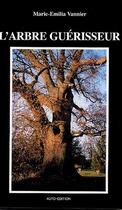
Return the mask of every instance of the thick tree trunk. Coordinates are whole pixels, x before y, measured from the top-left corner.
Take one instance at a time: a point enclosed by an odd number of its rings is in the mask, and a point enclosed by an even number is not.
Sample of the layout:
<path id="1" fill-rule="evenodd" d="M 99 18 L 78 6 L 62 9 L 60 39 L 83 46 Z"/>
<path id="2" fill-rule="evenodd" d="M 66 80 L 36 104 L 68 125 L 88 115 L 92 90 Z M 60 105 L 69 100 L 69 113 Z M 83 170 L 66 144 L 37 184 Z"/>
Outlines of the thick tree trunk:
<path id="1" fill-rule="evenodd" d="M 63 124 L 64 123 L 60 121 L 56 123 L 55 124 L 55 125 L 48 128 L 47 134 L 45 139 L 44 148 L 44 161 L 43 163 L 46 173 L 50 175 L 50 173 L 64 176 L 71 175 L 73 171 L 72 151 L 72 139 L 69 133 L 65 131 L 65 125 Z"/>
<path id="2" fill-rule="evenodd" d="M 47 127 L 47 132 L 44 145 L 44 162 L 43 164 L 45 168 L 45 173 L 49 174 L 55 174 L 59 175 L 64 176 L 72 175 L 73 171 L 72 151 L 72 137 L 70 133 L 71 115 L 72 108 L 73 102 L 73 98 L 71 90 L 69 88 L 66 94 L 64 99 L 63 97 L 59 102 L 57 99 L 57 102 L 53 110 L 53 122 L 49 125 Z"/>

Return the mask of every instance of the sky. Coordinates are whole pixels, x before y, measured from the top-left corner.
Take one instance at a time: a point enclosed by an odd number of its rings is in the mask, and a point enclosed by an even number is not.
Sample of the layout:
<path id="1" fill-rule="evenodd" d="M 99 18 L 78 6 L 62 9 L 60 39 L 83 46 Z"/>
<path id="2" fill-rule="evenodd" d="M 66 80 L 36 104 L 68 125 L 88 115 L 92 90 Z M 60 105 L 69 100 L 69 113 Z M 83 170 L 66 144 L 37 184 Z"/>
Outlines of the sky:
<path id="1" fill-rule="evenodd" d="M 92 85 L 94 86 L 94 91 L 95 89 L 100 91 L 101 93 L 106 95 L 106 66 L 102 66 L 104 67 L 100 67 L 99 72 L 100 70 L 100 77 L 98 73 L 98 75 L 93 81 Z M 84 51 L 81 59 L 86 59 L 97 58 L 102 56 L 106 56 L 107 53 L 106 50 L 100 49 L 84 49 Z M 85 98 L 82 94 L 80 94 L 76 93 L 78 92 L 72 91 L 74 96 L 74 101 L 78 106 L 83 108 L 86 109 L 87 109 L 90 104 L 90 101 Z M 51 120 L 52 122 L 52 113 L 47 107 L 43 106 L 47 114 L 47 116 L 50 122 Z M 28 82 L 32 82 L 30 80 L 32 79 L 28 78 Z M 13 60 L 15 57 L 13 52 L 13 54 Z M 71 124 L 73 125 L 73 118 Z M 43 83 L 42 84 L 43 86 Z"/>

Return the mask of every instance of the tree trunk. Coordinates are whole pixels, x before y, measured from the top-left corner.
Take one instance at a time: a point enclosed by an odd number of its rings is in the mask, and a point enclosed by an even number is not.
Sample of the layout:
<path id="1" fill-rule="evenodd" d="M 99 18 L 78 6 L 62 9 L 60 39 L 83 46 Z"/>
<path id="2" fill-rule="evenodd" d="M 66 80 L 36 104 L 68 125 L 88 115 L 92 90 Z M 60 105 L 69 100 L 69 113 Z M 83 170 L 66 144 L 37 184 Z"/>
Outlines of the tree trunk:
<path id="1" fill-rule="evenodd" d="M 48 125 L 46 129 L 47 129 L 47 132 L 44 144 L 44 160 L 43 164 L 45 169 L 45 173 L 48 175 L 53 174 L 61 175 L 62 177 L 72 175 L 74 169 L 73 165 L 72 156 L 72 137 L 70 131 L 71 118 L 71 114 L 73 102 L 73 96 L 71 90 L 72 89 L 68 89 L 65 94 L 63 98 L 59 100 L 57 98 L 53 111 L 53 122 Z"/>

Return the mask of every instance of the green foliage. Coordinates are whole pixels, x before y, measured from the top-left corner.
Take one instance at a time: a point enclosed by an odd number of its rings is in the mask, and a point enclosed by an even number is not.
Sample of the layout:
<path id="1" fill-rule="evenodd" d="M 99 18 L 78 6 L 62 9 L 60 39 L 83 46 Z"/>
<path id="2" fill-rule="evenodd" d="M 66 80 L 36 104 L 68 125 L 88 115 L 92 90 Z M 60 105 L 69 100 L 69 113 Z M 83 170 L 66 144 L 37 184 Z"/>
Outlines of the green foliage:
<path id="1" fill-rule="evenodd" d="M 72 152 L 74 163 L 75 164 L 76 164 L 80 165 L 82 169 L 85 169 L 89 167 L 89 160 L 86 159 L 86 157 L 83 152 L 82 148 L 79 143 L 79 142 L 78 138 L 76 141 L 76 138 L 73 142 L 72 148 Z"/>
<path id="2" fill-rule="evenodd" d="M 103 173 L 105 173 L 105 169 L 106 155 L 106 149 L 105 140 L 105 136 L 103 136 L 99 138 L 97 142 L 96 147 L 93 149 L 92 154 L 92 161 L 91 165 L 92 169 L 97 170 L 98 170 Z"/>

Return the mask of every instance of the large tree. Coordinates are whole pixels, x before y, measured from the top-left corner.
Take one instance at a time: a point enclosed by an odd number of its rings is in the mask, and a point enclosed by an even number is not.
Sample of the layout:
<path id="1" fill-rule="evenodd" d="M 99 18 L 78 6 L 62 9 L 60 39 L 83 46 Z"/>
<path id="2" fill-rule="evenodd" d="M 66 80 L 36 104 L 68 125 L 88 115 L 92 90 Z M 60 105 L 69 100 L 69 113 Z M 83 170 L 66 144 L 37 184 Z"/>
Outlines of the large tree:
<path id="1" fill-rule="evenodd" d="M 12 78 L 13 82 L 12 89 L 14 97 L 13 102 L 13 112 L 21 118 L 21 123 L 27 121 L 30 127 L 27 129 L 26 133 L 33 133 L 33 138 L 35 138 L 36 151 L 40 151 L 41 171 L 43 173 L 50 170 L 57 169 L 57 174 L 61 174 L 66 176 L 73 174 L 74 168 L 72 158 L 72 141 L 74 137 L 86 135 L 100 135 L 106 130 L 100 127 L 92 115 L 92 113 L 77 104 L 74 99 L 76 94 L 79 95 L 77 99 L 82 105 L 83 97 L 87 99 L 89 103 L 94 105 L 98 103 L 102 103 L 103 97 L 102 93 L 95 86 L 95 81 L 99 82 L 98 78 L 103 67 L 106 63 L 106 56 L 101 56 L 97 50 L 67 49 L 13 49 L 12 53 L 13 57 L 12 66 Z M 21 97 L 21 104 L 25 103 L 30 108 L 27 110 L 23 114 L 14 110 L 16 101 L 18 101 L 17 97 Z M 21 125 L 17 126 L 17 122 L 13 122 L 13 146 L 14 144 L 14 138 L 22 138 L 22 134 Z M 80 122 L 79 126 L 80 130 L 76 131 L 77 130 L 71 128 L 72 119 L 76 119 L 76 124 Z M 92 125 L 92 118 L 97 125 Z M 46 109 L 50 110 L 50 114 L 47 114 Z M 31 148 L 30 149 L 30 155 L 31 153 Z"/>

